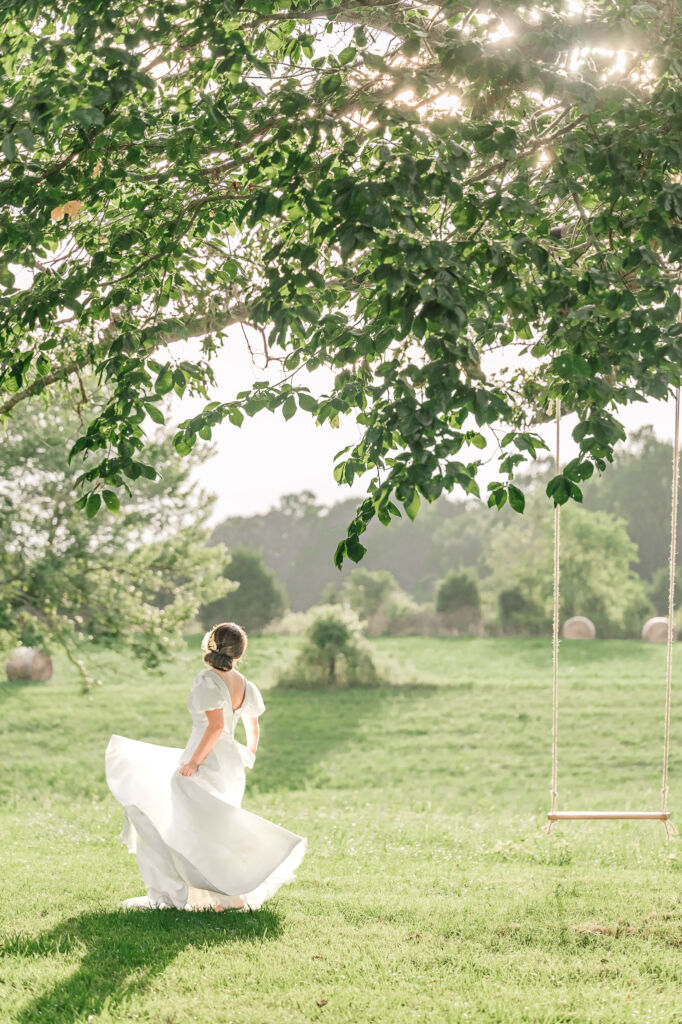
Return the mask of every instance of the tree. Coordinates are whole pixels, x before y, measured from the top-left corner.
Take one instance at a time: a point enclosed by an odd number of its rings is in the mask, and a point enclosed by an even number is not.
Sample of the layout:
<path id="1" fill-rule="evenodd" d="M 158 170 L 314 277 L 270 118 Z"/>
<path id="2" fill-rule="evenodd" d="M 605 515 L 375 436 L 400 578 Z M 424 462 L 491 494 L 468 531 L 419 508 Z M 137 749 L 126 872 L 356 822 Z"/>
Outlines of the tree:
<path id="1" fill-rule="evenodd" d="M 663 397 L 679 383 L 682 358 L 679 287 L 682 247 L 682 96 L 679 63 L 682 21 L 672 0 L 633 5 L 597 0 L 576 12 L 560 0 L 548 0 L 539 8 L 442 0 L 426 8 L 405 0 L 301 0 L 288 4 L 202 0 L 190 7 L 162 0 L 150 7 L 128 1 L 66 0 L 57 4 L 33 2 L 0 10 L 5 102 L 0 109 L 2 219 L 0 223 L 0 411 L 8 415 L 26 398 L 87 367 L 111 382 L 111 398 L 83 429 L 74 450 L 99 454 L 82 475 L 86 496 L 153 472 L 140 425 L 169 391 L 205 394 L 212 354 L 232 323 L 249 323 L 263 332 L 263 357 L 281 362 L 281 378 L 213 403 L 181 425 L 174 439 L 177 452 L 184 456 L 225 417 L 238 424 L 266 407 L 290 418 L 301 409 L 323 422 L 354 411 L 363 436 L 339 457 L 334 473 L 341 484 L 369 471 L 369 489 L 336 553 L 337 564 L 365 553 L 360 538 L 374 516 L 384 523 L 456 488 L 473 495 L 486 426 L 504 425 L 500 479 L 490 484 L 489 504 L 523 510 L 525 496 L 513 481 L 517 468 L 544 447 L 533 425 L 560 407 L 577 412 L 579 454 L 547 486 L 554 503 L 580 498 L 580 482 L 606 466 L 623 434 L 617 407 L 648 396 Z M 296 380 L 300 366 L 336 368 L 331 393 L 315 397 Z M 202 337 L 201 352 L 194 360 L 173 355 L 174 341 Z M 487 366 L 488 353 L 505 348 L 509 370 Z"/>
<path id="2" fill-rule="evenodd" d="M 221 621 L 235 621 L 248 631 L 258 631 L 283 614 L 287 606 L 286 593 L 274 573 L 266 567 L 261 555 L 255 551 L 243 547 L 234 549 L 225 571 L 221 596 L 203 605 L 200 611 L 201 620 L 206 630 Z"/>
<path id="3" fill-rule="evenodd" d="M 656 438 L 651 427 L 644 427 L 632 434 L 627 447 L 617 446 L 613 468 L 601 477 L 591 480 L 585 490 L 585 504 L 587 508 L 602 509 L 625 519 L 630 537 L 637 544 L 639 559 L 637 570 L 644 579 L 652 579 L 657 570 L 664 569 L 668 563 L 670 547 L 670 502 L 672 467 L 671 445 Z M 682 533 L 678 530 L 678 551 L 682 540 Z"/>
<path id="4" fill-rule="evenodd" d="M 454 626 L 464 629 L 468 629 L 479 624 L 481 616 L 481 606 L 479 590 L 476 579 L 468 573 L 464 572 L 451 571 L 439 582 L 436 592 L 436 611 L 448 619 Z"/>
<path id="5" fill-rule="evenodd" d="M 226 560 L 225 548 L 206 548 L 207 531 L 196 525 L 207 518 L 213 501 L 189 480 L 194 461 L 178 461 L 167 433 L 159 432 L 147 445 L 156 469 L 155 479 L 141 478 L 132 496 L 120 499 L 113 489 L 92 494 L 85 515 L 75 507 L 73 496 L 77 470 L 68 459 L 68 452 L 82 425 L 72 397 L 61 392 L 58 403 L 34 399 L 18 408 L 0 446 L 0 632 L 4 646 L 17 642 L 48 649 L 58 642 L 79 667 L 86 687 L 91 678 L 79 655 L 87 645 L 127 646 L 149 666 L 160 665 L 180 638 L 181 628 L 193 618 L 201 601 L 214 591 Z"/>
<path id="6" fill-rule="evenodd" d="M 630 565 L 638 560 L 636 546 L 628 535 L 625 522 L 609 513 L 587 510 L 571 504 L 561 515 L 561 564 L 560 615 L 562 620 L 575 615 L 586 615 L 594 622 L 600 635 L 638 634 L 644 618 L 651 612 L 644 582 L 634 572 Z M 531 496 L 524 516 L 509 520 L 504 528 L 493 533 L 487 559 L 491 574 L 486 580 L 486 589 L 493 594 L 509 593 L 511 581 L 525 601 L 525 610 L 506 597 L 501 599 L 515 612 L 526 611 L 532 620 L 534 630 L 551 629 L 553 593 L 553 518 L 537 490 Z"/>
<path id="7" fill-rule="evenodd" d="M 345 579 L 341 592 L 341 599 L 362 619 L 368 619 L 386 609 L 390 602 L 391 598 L 399 595 L 400 589 L 394 575 L 387 570 L 371 571 L 360 567 L 353 570 Z"/>

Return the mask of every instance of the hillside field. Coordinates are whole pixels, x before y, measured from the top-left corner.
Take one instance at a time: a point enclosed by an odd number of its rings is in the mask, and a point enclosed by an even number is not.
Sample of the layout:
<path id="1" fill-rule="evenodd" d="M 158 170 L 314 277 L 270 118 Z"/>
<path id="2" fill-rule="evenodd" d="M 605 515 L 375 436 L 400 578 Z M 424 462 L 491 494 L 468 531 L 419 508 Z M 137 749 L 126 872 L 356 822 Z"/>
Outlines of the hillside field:
<path id="1" fill-rule="evenodd" d="M 254 914 L 117 911 L 118 900 L 144 892 L 135 862 L 118 840 L 123 814 L 105 786 L 103 754 L 111 732 L 183 748 L 190 727 L 184 699 L 201 664 L 196 637 L 158 672 L 144 672 L 130 659 L 103 651 L 94 658 L 103 685 L 84 697 L 68 663 L 60 660 L 50 683 L 0 684 L 0 823 L 3 885 L 0 906 L 0 1021 L 4 1024 L 301 1024 L 407 1024 L 411 1022 L 510 1024 L 682 1023 L 682 853 L 679 840 L 667 843 L 661 823 L 569 824 L 543 834 L 550 785 L 551 647 L 548 640 L 411 638 L 372 641 L 393 680 L 391 687 L 345 691 L 276 691 L 276 672 L 296 650 L 296 638 L 253 638 L 243 669 L 265 693 L 266 709 L 257 764 L 248 777 L 244 806 L 309 837 L 309 851 L 295 882 Z M 561 644 L 560 806 L 659 809 L 666 650 L 632 641 Z M 674 677 L 670 805 L 682 823 L 682 662 Z"/>

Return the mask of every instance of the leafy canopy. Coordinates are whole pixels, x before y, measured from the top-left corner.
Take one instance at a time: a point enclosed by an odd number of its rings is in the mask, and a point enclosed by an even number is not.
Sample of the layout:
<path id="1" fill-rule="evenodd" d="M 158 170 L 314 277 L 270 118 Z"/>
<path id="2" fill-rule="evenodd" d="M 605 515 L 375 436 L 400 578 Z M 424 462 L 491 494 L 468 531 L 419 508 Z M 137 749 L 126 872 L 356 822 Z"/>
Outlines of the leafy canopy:
<path id="1" fill-rule="evenodd" d="M 162 419 L 161 400 L 168 391 L 206 393 L 212 353 L 233 323 L 248 323 L 262 331 L 264 357 L 281 362 L 281 377 L 207 406 L 178 429 L 174 448 L 184 456 L 225 417 L 235 424 L 267 407 L 289 418 L 302 409 L 321 423 L 353 411 L 363 432 L 358 444 L 339 454 L 334 476 L 344 484 L 369 471 L 368 492 L 335 556 L 360 560 L 365 526 L 376 515 L 382 523 L 456 488 L 475 495 L 477 468 L 495 428 L 503 424 L 501 478 L 490 485 L 489 504 L 523 510 L 524 494 L 513 481 L 516 468 L 543 447 L 534 427 L 560 397 L 563 409 L 577 412 L 580 453 L 548 486 L 553 501 L 581 500 L 580 482 L 607 464 L 622 433 L 617 407 L 649 396 L 664 397 L 679 381 L 682 362 L 677 286 L 682 248 L 682 10 L 671 0 L 530 4 L 445 0 L 423 7 L 406 0 L 195 1 L 71 0 L 14 4 L 0 2 L 0 66 L 5 99 L 0 112 L 0 410 L 7 416 L 24 399 L 87 366 L 109 384 L 112 398 L 84 429 L 73 451 L 98 454 L 82 475 L 86 503 L 104 487 L 113 491 L 155 471 L 145 453 L 145 421 Z M 297 381 L 297 370 L 322 365 L 337 371 L 331 393 L 317 398 Z M 203 338 L 195 359 L 175 357 L 172 343 L 184 338 Z"/>

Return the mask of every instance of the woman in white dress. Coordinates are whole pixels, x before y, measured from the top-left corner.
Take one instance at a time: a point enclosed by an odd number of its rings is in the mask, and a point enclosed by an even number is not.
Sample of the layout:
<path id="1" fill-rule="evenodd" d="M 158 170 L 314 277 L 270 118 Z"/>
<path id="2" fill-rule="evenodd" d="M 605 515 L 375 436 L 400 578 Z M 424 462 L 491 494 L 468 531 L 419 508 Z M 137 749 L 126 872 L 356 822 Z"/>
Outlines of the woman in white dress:
<path id="1" fill-rule="evenodd" d="M 246 650 L 246 633 L 235 623 L 222 623 L 211 628 L 202 641 L 205 667 L 195 678 L 187 703 L 193 727 L 185 749 L 161 746 L 113 735 L 106 750 L 106 777 L 111 792 L 124 808 L 124 825 L 120 837 L 131 853 L 135 853 L 148 895 L 123 901 L 123 907 L 198 909 L 256 909 L 282 885 L 291 882 L 307 848 L 304 838 L 241 808 L 246 768 L 254 764 L 259 735 L 258 717 L 266 709 L 258 688 L 233 667 Z M 238 719 L 244 722 L 248 746 L 244 746 L 233 737 Z"/>

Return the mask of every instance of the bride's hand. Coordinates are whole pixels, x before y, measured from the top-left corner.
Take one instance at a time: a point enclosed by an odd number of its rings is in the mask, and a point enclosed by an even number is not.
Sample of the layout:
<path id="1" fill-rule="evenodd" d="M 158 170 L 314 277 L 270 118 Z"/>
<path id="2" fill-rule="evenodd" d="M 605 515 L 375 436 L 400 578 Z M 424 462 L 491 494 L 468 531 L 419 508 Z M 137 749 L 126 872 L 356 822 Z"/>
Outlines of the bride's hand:
<path id="1" fill-rule="evenodd" d="M 180 775 L 192 777 L 191 776 L 195 775 L 198 769 L 198 765 L 193 761 L 191 761 L 186 763 L 182 763 L 179 769 Z"/>

